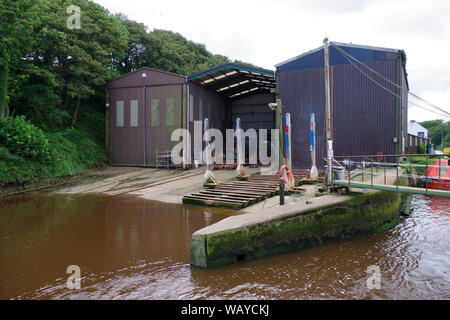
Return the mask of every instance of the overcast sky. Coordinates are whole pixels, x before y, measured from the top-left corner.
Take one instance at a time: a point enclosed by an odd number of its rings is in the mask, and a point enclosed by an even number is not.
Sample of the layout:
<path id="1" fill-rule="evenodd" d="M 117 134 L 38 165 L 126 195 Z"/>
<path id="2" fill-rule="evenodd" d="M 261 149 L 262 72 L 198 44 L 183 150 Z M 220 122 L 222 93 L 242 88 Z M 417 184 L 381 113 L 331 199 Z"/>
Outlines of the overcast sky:
<path id="1" fill-rule="evenodd" d="M 229 0 L 215 1 L 191 0 L 187 1 L 165 0 L 94 0 L 113 13 L 123 13 L 133 20 L 144 23 L 150 29 L 162 29 L 174 31 L 195 42 L 204 44 L 211 53 L 225 55 L 230 58 L 252 63 L 258 66 L 274 70 L 274 65 L 322 45 L 325 35 L 332 41 L 384 47 L 405 50 L 407 55 L 407 68 L 410 91 L 445 110 L 450 113 L 450 64 L 449 60 L 450 38 L 450 1 L 446 0 L 394 0 L 318 0 L 314 1 L 286 0 L 271 1 L 267 0 Z M 409 112 L 409 119 L 420 121 L 440 118 L 448 121 L 450 118 L 440 116 L 410 105 Z"/>

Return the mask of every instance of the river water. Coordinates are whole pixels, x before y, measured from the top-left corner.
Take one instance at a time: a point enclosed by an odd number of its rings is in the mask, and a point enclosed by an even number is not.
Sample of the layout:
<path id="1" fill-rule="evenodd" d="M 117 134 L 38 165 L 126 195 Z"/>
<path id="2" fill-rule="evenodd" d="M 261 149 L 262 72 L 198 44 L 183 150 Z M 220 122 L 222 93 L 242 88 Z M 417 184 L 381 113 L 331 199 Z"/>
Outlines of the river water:
<path id="1" fill-rule="evenodd" d="M 339 241 L 296 252 L 248 261 L 241 261 L 233 265 L 207 270 L 189 266 L 190 239 L 192 232 L 237 213 L 231 210 L 160 203 L 132 197 L 84 196 L 66 196 L 50 194 L 35 194 L 0 200 L 0 299 L 450 299 L 450 199 L 414 196 L 412 203 L 414 210 L 410 217 L 402 218 L 399 224 L 390 230 L 355 239 Z M 66 283 L 69 274 L 65 272 L 70 265 L 79 265 L 81 276 L 81 289 L 68 289 Z M 380 271 L 379 289 L 369 285 L 374 283 L 366 269 L 376 265 Z"/>

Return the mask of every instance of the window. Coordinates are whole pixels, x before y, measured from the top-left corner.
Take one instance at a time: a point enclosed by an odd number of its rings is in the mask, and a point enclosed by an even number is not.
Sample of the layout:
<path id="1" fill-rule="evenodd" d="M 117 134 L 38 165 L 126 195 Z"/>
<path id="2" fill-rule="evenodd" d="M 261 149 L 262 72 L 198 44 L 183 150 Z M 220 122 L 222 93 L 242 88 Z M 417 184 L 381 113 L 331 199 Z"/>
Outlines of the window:
<path id="1" fill-rule="evenodd" d="M 116 104 L 116 127 L 123 127 L 124 125 L 124 101 L 117 101 Z"/>
<path id="2" fill-rule="evenodd" d="M 424 132 L 418 132 L 418 136 L 423 138 L 424 136 L 425 138 Z"/>
<path id="3" fill-rule="evenodd" d="M 131 100 L 130 103 L 130 127 L 138 127 L 138 100 Z"/>
<path id="4" fill-rule="evenodd" d="M 160 116 L 159 111 L 159 99 L 152 99 L 151 102 L 151 127 L 159 126 L 159 120 Z"/>
<path id="5" fill-rule="evenodd" d="M 168 98 L 166 101 L 166 125 L 169 126 L 174 126 L 175 124 L 175 99 L 172 98 Z"/>
<path id="6" fill-rule="evenodd" d="M 189 115 L 189 121 L 193 121 L 194 119 L 194 98 L 192 94 L 190 96 L 190 101 L 189 106 L 190 110 Z"/>

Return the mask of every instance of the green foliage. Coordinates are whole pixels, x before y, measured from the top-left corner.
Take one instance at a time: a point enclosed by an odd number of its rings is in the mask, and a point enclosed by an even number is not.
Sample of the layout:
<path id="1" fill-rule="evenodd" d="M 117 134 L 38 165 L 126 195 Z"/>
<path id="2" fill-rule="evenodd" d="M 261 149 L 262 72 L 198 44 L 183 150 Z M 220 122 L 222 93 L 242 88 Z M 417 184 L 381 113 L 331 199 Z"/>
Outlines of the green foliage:
<path id="1" fill-rule="evenodd" d="M 33 0 L 2 0 L 0 3 L 0 90 L 0 118 L 9 115 L 9 99 L 8 88 L 10 81 L 14 74 L 11 71 L 22 62 L 21 58 L 30 50 L 32 39 L 33 24 L 37 17 L 37 7 Z"/>
<path id="2" fill-rule="evenodd" d="M 94 108 L 85 105 L 85 109 L 89 111 L 86 116 L 81 117 L 76 127 L 57 131 L 50 131 L 45 133 L 48 140 L 48 157 L 44 160 L 23 158 L 10 153 L 8 149 L 0 146 L 0 185 L 11 183 L 21 183 L 43 179 L 50 179 L 61 176 L 68 176 L 86 172 L 89 169 L 94 169 L 103 166 L 107 159 L 105 155 L 103 146 L 104 136 L 104 115 Z"/>
<path id="3" fill-rule="evenodd" d="M 45 160 L 48 156 L 48 143 L 49 143 L 42 130 L 38 128 L 26 120 L 24 116 L 18 117 L 8 117 L 0 120 L 0 144 L 5 147 L 12 154 L 25 158 Z"/>
<path id="4" fill-rule="evenodd" d="M 140 68 L 146 66 L 165 71 L 187 76 L 230 61 L 229 57 L 210 53 L 203 44 L 198 44 L 188 40 L 179 33 L 163 30 L 156 29 L 148 33 L 146 25 L 130 20 L 123 14 L 116 15 L 128 32 L 128 49 L 123 60 L 117 62 L 117 69 L 122 73 L 126 73 Z M 235 61 L 235 62 L 247 65 L 251 64 Z"/>
<path id="5" fill-rule="evenodd" d="M 427 146 L 425 144 L 421 144 L 417 146 L 417 153 L 420 154 L 426 154 L 427 152 Z"/>
<path id="6" fill-rule="evenodd" d="M 10 153 L 8 149 L 3 146 L 0 146 L 0 161 L 3 160 L 19 160 L 22 158 L 18 156 Z"/>
<path id="7" fill-rule="evenodd" d="M 442 136 L 443 138 L 443 148 L 450 146 L 450 121 L 445 122 L 442 120 L 430 120 L 419 123 L 424 127 L 429 130 L 429 136 L 433 145 L 435 150 L 442 150 Z"/>
<path id="8" fill-rule="evenodd" d="M 123 14 L 113 15 L 106 9 L 92 1 L 86 0 L 0 0 L 0 184 L 13 183 L 80 173 L 106 162 L 104 151 L 104 119 L 105 89 L 107 81 L 130 71 L 146 66 L 183 75 L 189 75 L 222 63 L 231 61 L 225 56 L 212 54 L 202 45 L 188 40 L 180 34 L 163 30 L 148 31 L 145 25 L 128 19 Z M 71 4 L 80 7 L 81 19 L 81 29 L 71 29 L 66 24 L 70 15 L 66 10 Z"/>

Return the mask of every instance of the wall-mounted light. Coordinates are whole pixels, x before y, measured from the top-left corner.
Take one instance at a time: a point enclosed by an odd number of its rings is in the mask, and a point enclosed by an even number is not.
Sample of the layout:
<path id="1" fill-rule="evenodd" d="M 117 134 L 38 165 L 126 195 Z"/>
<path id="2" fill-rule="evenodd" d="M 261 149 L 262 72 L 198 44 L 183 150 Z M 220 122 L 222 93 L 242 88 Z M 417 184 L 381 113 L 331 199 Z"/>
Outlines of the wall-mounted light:
<path id="1" fill-rule="evenodd" d="M 278 107 L 277 103 L 269 103 L 268 105 L 271 110 L 273 111 L 277 110 L 277 105 Z"/>
<path id="2" fill-rule="evenodd" d="M 142 73 L 142 78 L 147 78 L 147 74 L 146 73 Z"/>
<path id="3" fill-rule="evenodd" d="M 110 104 L 108 103 L 106 103 L 106 108 L 110 108 Z"/>

